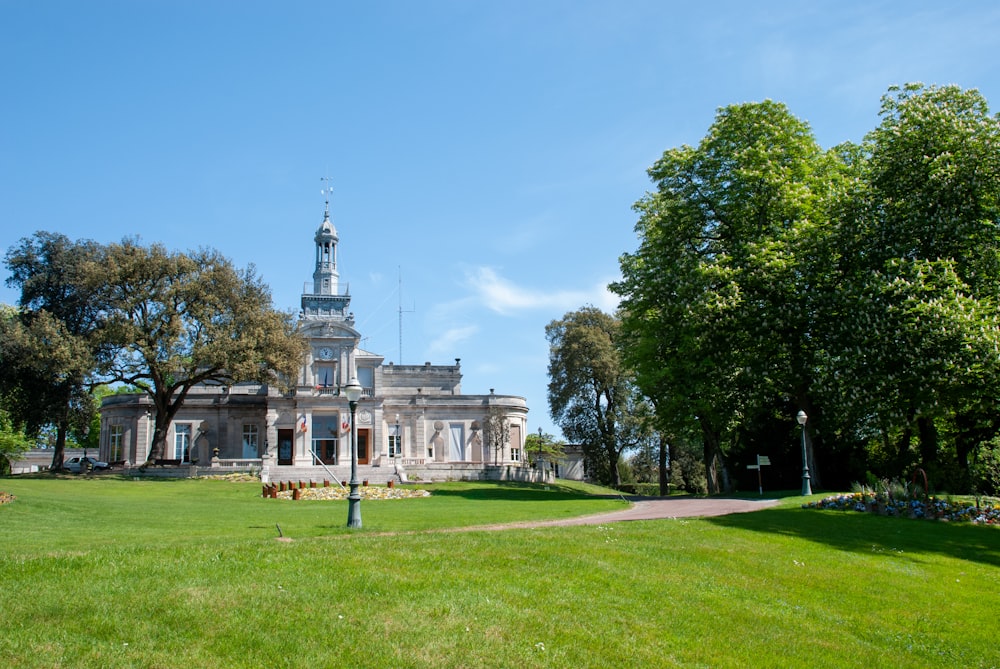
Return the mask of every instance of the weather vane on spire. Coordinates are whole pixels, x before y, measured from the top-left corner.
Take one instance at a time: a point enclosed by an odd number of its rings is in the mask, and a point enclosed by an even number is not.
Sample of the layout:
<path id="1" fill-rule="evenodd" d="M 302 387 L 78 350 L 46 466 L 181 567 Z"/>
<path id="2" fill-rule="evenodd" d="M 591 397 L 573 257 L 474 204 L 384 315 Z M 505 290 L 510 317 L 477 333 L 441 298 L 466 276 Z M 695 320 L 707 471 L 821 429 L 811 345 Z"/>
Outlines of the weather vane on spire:
<path id="1" fill-rule="evenodd" d="M 325 198 L 325 216 L 329 218 L 329 205 L 330 195 L 333 190 L 332 181 L 332 177 L 320 177 L 321 182 L 325 182 L 325 186 L 321 190 L 321 194 L 323 194 Z"/>

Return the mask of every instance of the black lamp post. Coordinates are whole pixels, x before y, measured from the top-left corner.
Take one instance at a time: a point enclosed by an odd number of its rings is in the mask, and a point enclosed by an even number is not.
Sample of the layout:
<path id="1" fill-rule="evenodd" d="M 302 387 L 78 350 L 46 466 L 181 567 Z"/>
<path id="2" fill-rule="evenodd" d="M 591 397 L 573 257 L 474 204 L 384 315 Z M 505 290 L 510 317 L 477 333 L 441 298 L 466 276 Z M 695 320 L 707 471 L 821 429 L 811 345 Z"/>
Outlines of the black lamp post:
<path id="1" fill-rule="evenodd" d="M 801 443 L 803 468 L 802 481 L 802 496 L 812 495 L 810 479 L 810 474 L 808 466 L 805 427 L 806 423 L 808 419 L 807 415 L 804 411 L 800 410 L 796 417 L 798 423 L 801 427 Z"/>
<path id="2" fill-rule="evenodd" d="M 349 404 L 351 415 L 351 476 L 349 484 L 350 488 L 348 498 L 348 519 L 347 526 L 351 528 L 362 528 L 362 522 L 360 506 L 361 501 L 357 471 L 358 460 L 357 447 L 356 407 L 363 390 L 356 377 L 353 374 L 344 390 Z"/>

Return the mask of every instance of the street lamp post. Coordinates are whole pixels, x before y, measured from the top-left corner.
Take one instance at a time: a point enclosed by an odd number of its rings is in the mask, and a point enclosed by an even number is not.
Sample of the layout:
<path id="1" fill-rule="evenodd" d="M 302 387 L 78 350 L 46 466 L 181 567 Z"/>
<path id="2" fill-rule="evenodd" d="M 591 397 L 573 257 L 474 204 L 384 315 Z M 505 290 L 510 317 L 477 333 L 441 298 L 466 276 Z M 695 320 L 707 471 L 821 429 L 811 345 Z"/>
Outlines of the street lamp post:
<path id="1" fill-rule="evenodd" d="M 347 527 L 352 528 L 362 528 L 362 522 L 360 506 L 361 501 L 357 471 L 358 460 L 357 447 L 356 408 L 362 393 L 362 388 L 356 377 L 352 375 L 344 391 L 349 404 L 351 416 L 351 476 L 349 484 L 350 488 L 348 498 L 348 518 Z"/>
<path id="2" fill-rule="evenodd" d="M 544 484 L 545 479 L 543 466 L 541 460 L 542 447 L 543 431 L 540 426 L 538 429 L 538 454 L 536 458 L 536 465 L 541 475 L 541 480 Z"/>
<path id="3" fill-rule="evenodd" d="M 808 419 L 807 415 L 804 411 L 800 410 L 796 417 L 798 423 L 801 427 L 801 442 L 803 470 L 802 479 L 802 496 L 812 495 L 810 479 L 810 474 L 808 466 L 805 427 L 806 423 Z"/>

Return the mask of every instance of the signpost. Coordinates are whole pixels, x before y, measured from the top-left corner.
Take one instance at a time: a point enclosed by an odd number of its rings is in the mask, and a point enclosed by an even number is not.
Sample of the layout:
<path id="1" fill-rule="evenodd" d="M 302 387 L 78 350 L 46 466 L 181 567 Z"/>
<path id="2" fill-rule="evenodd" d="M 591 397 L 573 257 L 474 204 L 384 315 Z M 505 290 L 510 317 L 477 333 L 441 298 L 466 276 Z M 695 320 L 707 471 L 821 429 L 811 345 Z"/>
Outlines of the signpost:
<path id="1" fill-rule="evenodd" d="M 764 456 L 756 455 L 756 464 L 752 465 L 747 465 L 747 469 L 753 470 L 757 470 L 758 474 L 759 493 L 762 497 L 763 494 L 761 468 L 762 466 L 766 466 L 771 464 L 768 456 Z"/>

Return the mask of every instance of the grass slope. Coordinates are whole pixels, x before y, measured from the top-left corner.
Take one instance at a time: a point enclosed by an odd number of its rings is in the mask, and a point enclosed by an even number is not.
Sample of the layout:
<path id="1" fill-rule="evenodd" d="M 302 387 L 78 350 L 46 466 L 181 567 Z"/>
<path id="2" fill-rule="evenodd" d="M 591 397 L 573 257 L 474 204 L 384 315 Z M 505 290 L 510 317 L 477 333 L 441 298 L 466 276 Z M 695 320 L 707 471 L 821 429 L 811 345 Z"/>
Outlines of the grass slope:
<path id="1" fill-rule="evenodd" d="M 433 531 L 454 527 L 621 509 L 621 500 L 587 497 L 572 489 L 456 483 L 435 488 L 432 498 L 363 503 L 364 530 L 346 531 L 346 503 L 261 500 L 258 486 L 211 481 L 160 482 L 4 479 L 0 488 L 18 495 L 15 503 L 0 506 L 0 608 L 4 612 L 0 654 L 11 667 L 322 667 L 354 664 L 369 667 L 835 667 L 996 667 L 995 612 L 1000 609 L 1000 532 L 988 528 L 799 509 L 793 500 L 780 508 L 719 518 L 633 522 L 599 526 L 456 532 Z M 293 542 L 276 542 L 275 522 Z"/>

